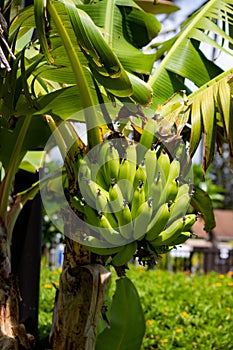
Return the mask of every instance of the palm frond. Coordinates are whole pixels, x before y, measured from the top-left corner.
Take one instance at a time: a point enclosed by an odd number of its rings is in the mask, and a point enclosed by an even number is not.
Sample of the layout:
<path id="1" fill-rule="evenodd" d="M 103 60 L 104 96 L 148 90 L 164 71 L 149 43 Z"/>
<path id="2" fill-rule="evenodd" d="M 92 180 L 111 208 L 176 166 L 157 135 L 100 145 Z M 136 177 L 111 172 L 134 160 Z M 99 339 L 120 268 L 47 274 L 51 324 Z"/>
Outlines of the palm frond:
<path id="1" fill-rule="evenodd" d="M 228 142 L 231 156 L 233 156 L 233 101 L 232 97 L 233 81 L 233 68 L 213 79 L 193 93 L 188 96 L 188 100 L 185 99 L 185 103 L 180 103 L 178 107 L 166 115 L 163 111 L 163 107 L 159 106 L 156 111 L 164 116 L 171 123 L 175 123 L 176 126 L 179 133 L 182 133 L 187 122 L 190 122 L 190 137 L 189 141 L 190 147 L 189 151 L 191 158 L 194 154 L 204 134 L 204 141 L 203 168 L 206 170 L 213 160 L 216 143 L 220 150 L 224 139 Z M 164 105 L 164 111 L 166 107 L 166 102 Z"/>
<path id="2" fill-rule="evenodd" d="M 227 29 L 233 22 L 233 12 L 232 8 L 233 0 L 210 0 L 197 12 L 186 21 L 177 36 L 160 45 L 158 43 L 157 60 L 165 53 L 165 57 L 161 62 L 158 67 L 150 78 L 149 81 L 155 92 L 155 96 L 153 102 L 154 107 L 159 103 L 163 103 L 174 91 L 174 81 L 178 75 L 184 79 L 187 78 L 193 82 L 199 87 L 211 79 L 220 74 L 220 69 L 212 62 L 205 57 L 199 47 L 201 42 L 203 42 L 212 47 L 232 55 L 232 52 L 226 47 L 225 42 L 233 44 L 233 39 L 228 33 Z M 214 40 L 213 36 L 217 36 L 220 40 Z M 171 76 L 171 72 L 176 75 Z"/>

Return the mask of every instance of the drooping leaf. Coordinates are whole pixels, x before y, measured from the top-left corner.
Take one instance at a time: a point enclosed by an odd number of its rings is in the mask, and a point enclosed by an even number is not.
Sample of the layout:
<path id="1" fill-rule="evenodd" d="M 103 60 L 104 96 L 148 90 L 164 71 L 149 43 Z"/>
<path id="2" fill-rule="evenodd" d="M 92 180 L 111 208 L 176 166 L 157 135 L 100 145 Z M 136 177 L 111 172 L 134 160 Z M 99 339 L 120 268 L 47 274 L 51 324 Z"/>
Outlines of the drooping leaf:
<path id="1" fill-rule="evenodd" d="M 132 85 L 133 90 L 133 94 L 129 97 L 135 102 L 138 103 L 143 106 L 147 106 L 150 105 L 152 99 L 153 93 L 153 91 L 149 84 L 140 79 L 135 75 L 128 73 L 127 73 Z"/>
<path id="2" fill-rule="evenodd" d="M 17 42 L 26 34 L 30 31 L 35 27 L 34 12 L 34 7 L 32 6 L 27 6 L 27 7 L 20 11 L 19 12 L 12 22 L 9 29 L 9 41 L 10 43 L 14 41 L 14 40 L 17 35 Z M 16 43 L 16 49 L 21 49 L 19 48 L 18 48 Z"/>
<path id="3" fill-rule="evenodd" d="M 201 110 L 201 103 L 200 99 L 197 99 L 193 104 L 190 112 L 191 128 L 190 144 L 190 148 L 189 152 L 191 156 L 192 157 L 195 153 L 200 142 L 202 134 L 202 129 L 203 129 L 202 125 Z"/>
<path id="4" fill-rule="evenodd" d="M 137 291 L 132 282 L 128 278 L 124 277 L 116 280 L 116 290 L 113 298 L 111 312 L 110 325 L 111 325 L 110 329 L 106 328 L 97 338 L 95 350 L 107 350 L 111 349 L 118 350 L 127 350 L 131 349 L 136 350 L 140 349 L 145 330 L 145 323 L 144 316 Z"/>
<path id="5" fill-rule="evenodd" d="M 177 128 L 180 122 L 180 114 L 185 112 L 185 119 L 190 122 L 190 127 L 189 152 L 191 157 L 192 157 L 201 141 L 202 135 L 204 135 L 203 154 L 203 167 L 205 171 L 212 161 L 216 143 L 219 148 L 221 148 L 224 137 L 228 140 L 231 156 L 233 155 L 232 148 L 233 133 L 232 128 L 233 123 L 232 102 L 232 86 L 233 82 L 232 78 L 233 68 L 216 77 L 188 96 L 185 105 L 185 109 L 181 106 L 176 106 L 178 107 L 166 116 L 170 121 L 171 115 Z M 221 138 L 217 136 L 220 131 L 221 135 Z"/>
<path id="6" fill-rule="evenodd" d="M 201 102 L 201 113 L 203 122 L 204 134 L 204 148 L 205 150 L 203 160 L 203 166 L 206 170 L 212 161 L 214 156 L 215 147 L 215 143 L 216 142 L 212 141 L 216 139 L 216 127 L 215 112 L 215 108 L 214 97 L 212 92 L 210 88 L 205 91 L 206 95 L 206 100 Z"/>
<path id="7" fill-rule="evenodd" d="M 78 6 L 89 14 L 95 23 L 102 31 L 106 41 L 117 55 L 126 70 L 131 72 L 135 72 L 141 74 L 150 74 L 152 69 L 155 56 L 154 54 L 145 54 L 137 48 L 142 46 L 142 39 L 144 45 L 148 44 L 153 37 L 157 36 L 161 28 L 159 22 L 143 11 L 132 0 L 122 1 L 110 1 L 104 0 L 88 5 Z"/>
<path id="8" fill-rule="evenodd" d="M 54 60 L 51 54 L 51 50 L 50 50 L 46 31 L 46 27 L 48 28 L 49 23 L 48 22 L 46 10 L 45 1 L 43 0 L 35 0 L 34 2 L 34 6 L 35 22 L 37 30 L 38 36 L 40 40 L 41 49 L 49 63 L 53 63 L 55 61 Z"/>
<path id="9" fill-rule="evenodd" d="M 66 4 L 67 9 L 70 16 L 70 19 L 76 35 L 79 44 L 82 50 L 89 62 L 92 68 L 96 69 L 98 72 L 100 74 L 114 78 L 120 77 L 121 73 L 121 67 L 120 63 L 118 59 L 111 49 L 107 44 L 99 30 L 95 25 L 89 16 L 83 11 L 74 7 Z"/>
<path id="10" fill-rule="evenodd" d="M 215 226 L 216 225 L 214 216 L 212 202 L 209 196 L 206 192 L 199 188 L 194 187 L 194 193 L 191 199 L 191 205 L 203 216 L 205 223 L 205 231 L 210 232 Z"/>
<path id="11" fill-rule="evenodd" d="M 161 25 L 160 24 L 154 15 L 146 13 L 146 12 L 139 10 L 133 6 L 131 7 L 126 6 L 126 2 L 124 0 L 122 3 L 123 6 L 119 6 L 119 1 L 116 1 L 116 5 L 118 5 L 121 12 L 122 18 L 122 31 L 125 39 L 134 46 L 140 48 L 147 45 L 150 41 L 156 37 L 161 29 Z M 135 3 L 132 1 L 133 5 Z"/>

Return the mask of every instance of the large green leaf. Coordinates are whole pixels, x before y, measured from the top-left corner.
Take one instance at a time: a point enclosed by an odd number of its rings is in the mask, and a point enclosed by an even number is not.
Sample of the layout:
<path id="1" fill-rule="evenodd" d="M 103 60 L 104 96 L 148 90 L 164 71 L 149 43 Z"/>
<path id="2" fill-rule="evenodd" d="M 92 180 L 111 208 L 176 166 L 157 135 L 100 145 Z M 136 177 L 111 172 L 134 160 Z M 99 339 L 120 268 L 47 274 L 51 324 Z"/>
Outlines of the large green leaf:
<path id="1" fill-rule="evenodd" d="M 89 5 L 79 6 L 89 14 L 97 26 L 101 28 L 103 32 L 106 41 L 111 46 L 126 70 L 142 74 L 149 74 L 152 69 L 155 56 L 152 54 L 145 54 L 140 50 L 136 49 L 149 43 L 157 35 L 161 28 L 159 23 L 154 16 L 147 14 L 138 7 L 132 0 L 124 1 L 103 0 Z"/>
<path id="2" fill-rule="evenodd" d="M 233 43 L 233 38 L 221 29 L 223 25 L 227 26 L 233 20 L 233 12 L 231 7 L 233 0 L 210 0 L 196 13 L 186 22 L 180 31 L 173 40 L 169 39 L 167 42 L 154 45 L 158 47 L 157 60 L 165 53 L 164 57 L 152 76 L 150 77 L 149 82 L 155 91 L 160 91 L 160 93 L 155 95 L 153 101 L 154 106 L 163 102 L 170 97 L 172 91 L 168 88 L 172 83 L 168 72 L 171 71 L 179 76 L 190 79 L 198 86 L 205 84 L 209 80 L 220 73 L 219 68 L 205 58 L 198 47 L 198 42 L 204 42 L 212 47 L 228 53 L 232 54 L 224 45 L 225 42 Z M 213 40 L 210 36 L 215 35 L 222 40 L 220 45 L 218 40 Z"/>
<path id="3" fill-rule="evenodd" d="M 121 63 L 114 52 L 108 44 L 109 42 L 105 34 L 105 28 L 110 26 L 109 17 L 111 10 L 110 2 L 102 1 L 97 4 L 87 5 L 82 7 L 97 10 L 95 19 L 98 19 L 100 13 L 103 14 L 100 21 L 104 21 L 102 29 L 103 36 L 100 31 L 101 23 L 96 24 L 100 27 L 96 27 L 88 15 L 81 10 L 75 7 L 74 2 L 68 1 L 57 1 L 53 3 L 59 17 L 60 23 L 69 38 L 73 51 L 77 56 L 83 68 L 83 76 L 89 91 L 87 94 L 83 88 L 82 95 L 92 95 L 92 105 L 98 103 L 93 82 L 89 70 L 90 67 L 95 78 L 111 95 L 121 98 L 131 97 L 131 101 L 146 105 L 150 103 L 151 95 L 151 88 L 144 81 L 134 78 L 127 73 L 122 66 L 122 63 L 127 66 L 129 71 L 135 71 L 139 74 L 149 74 L 151 70 L 154 59 L 149 55 L 145 55 L 139 50 L 133 46 L 121 35 L 124 40 L 124 44 L 130 48 L 130 50 L 125 49 L 120 39 L 119 46 L 123 58 Z M 74 72 L 73 68 L 71 69 L 70 59 L 65 52 L 63 44 L 64 40 L 57 33 L 53 16 L 50 19 L 50 32 L 46 33 L 44 23 L 38 19 L 42 16 L 46 17 L 40 0 L 36 0 L 35 13 L 36 22 L 41 43 L 42 50 L 54 60 L 53 66 L 42 62 L 30 72 L 34 77 L 31 87 L 35 97 L 39 97 L 41 104 L 39 103 L 38 109 L 45 112 L 42 95 L 52 93 L 51 98 L 46 95 L 44 101 L 54 101 L 55 113 L 65 119 L 74 115 L 74 109 L 80 110 L 83 106 L 79 90 L 75 94 L 78 98 L 75 103 L 71 103 L 71 97 L 67 90 L 64 94 L 60 91 L 57 95 L 53 93 L 54 90 L 61 89 L 64 85 L 77 84 L 80 88 L 83 87 L 82 77 Z M 16 37 L 20 40 L 26 36 L 31 35 L 31 31 L 35 25 L 33 14 L 33 9 L 25 10 L 27 17 L 22 11 L 13 23 L 10 32 L 12 38 Z M 118 15 L 114 15 L 114 28 L 119 27 L 121 31 L 122 16 L 118 6 L 114 4 L 114 10 Z M 17 115 L 27 113 L 27 103 L 21 96 L 17 108 Z M 127 1 L 125 5 L 130 5 L 134 4 L 134 12 L 144 16 L 145 13 L 131 1 Z M 143 25 L 146 29 L 145 23 L 147 22 L 148 32 L 153 33 L 159 31 L 156 28 L 152 30 L 153 25 L 148 26 L 149 21 L 143 18 Z M 35 64 L 33 48 L 29 46 L 26 52 L 27 56 L 32 56 L 33 58 L 31 65 Z M 60 94 L 68 99 L 63 104 L 53 98 Z M 25 69 L 31 64 L 27 61 Z M 116 22 L 115 17 L 119 19 L 121 22 Z M 113 38 L 119 34 L 114 32 Z M 61 107 L 61 111 L 59 114 L 59 107 Z M 49 112 L 49 107 L 45 109 Z M 159 22 L 155 20 L 154 24 Z M 73 64 L 75 68 L 78 65 Z M 131 60 L 133 55 L 134 61 Z M 18 92 L 16 97 L 19 98 Z M 104 10 L 99 12 L 99 9 Z"/>
<path id="4" fill-rule="evenodd" d="M 205 223 L 205 231 L 210 232 L 215 226 L 216 225 L 214 216 L 212 202 L 208 194 L 201 189 L 195 187 L 193 196 L 191 199 L 191 204 L 196 210 L 198 212 L 203 216 Z"/>
<path id="5" fill-rule="evenodd" d="M 104 330 L 97 338 L 95 350 L 107 350 L 111 349 L 118 350 L 139 350 L 141 346 L 142 341 L 145 331 L 145 323 L 144 316 L 139 297 L 136 288 L 128 278 L 124 277 L 116 280 L 116 291 L 112 303 L 110 323 L 111 327 Z"/>
<path id="6" fill-rule="evenodd" d="M 17 161 L 20 163 L 28 150 L 34 150 L 43 149 L 47 141 L 51 134 L 47 124 L 42 118 L 36 116 L 32 118 L 23 142 L 22 146 L 19 152 Z M 22 128 L 24 124 L 24 120 L 28 117 L 23 117 L 18 119 L 16 123 L 16 127 L 12 130 L 7 127 L 4 123 L 0 124 L 0 137 L 1 141 L 0 146 L 0 160 L 6 170 L 10 165 L 9 163 L 13 153 L 16 141 L 19 137 Z"/>
<path id="7" fill-rule="evenodd" d="M 40 41 L 41 49 L 45 55 L 47 60 L 50 64 L 54 62 L 53 56 L 52 58 L 51 52 L 47 38 L 46 27 L 48 32 L 48 25 L 47 14 L 45 13 L 46 9 L 44 0 L 35 0 L 34 3 L 35 22 L 38 34 Z"/>

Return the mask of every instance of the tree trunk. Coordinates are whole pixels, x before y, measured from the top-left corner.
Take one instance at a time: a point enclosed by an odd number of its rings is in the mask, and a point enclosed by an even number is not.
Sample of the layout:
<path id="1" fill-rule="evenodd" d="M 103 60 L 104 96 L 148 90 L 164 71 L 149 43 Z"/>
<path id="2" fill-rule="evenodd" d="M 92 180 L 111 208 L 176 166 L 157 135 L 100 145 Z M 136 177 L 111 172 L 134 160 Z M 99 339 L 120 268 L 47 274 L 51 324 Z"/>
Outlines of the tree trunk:
<path id="1" fill-rule="evenodd" d="M 59 289 L 57 289 L 51 334 L 50 338 L 53 350 L 94 350 L 96 339 L 96 327 L 99 315 L 104 302 L 104 298 L 109 280 L 110 276 L 110 272 L 104 268 L 101 264 L 90 264 L 90 259 L 89 254 L 83 246 L 71 239 L 67 239 L 64 257 L 63 270 L 60 277 Z"/>
<path id="2" fill-rule="evenodd" d="M 10 249 L 9 245 L 7 241 L 7 234 L 6 229 L 2 221 L 0 221 L 0 349 L 5 350 L 32 349 L 34 345 L 34 337 L 27 333 L 23 324 L 19 324 L 19 310 L 18 306 L 20 297 L 19 292 L 17 285 L 17 280 L 11 272 L 10 253 L 9 254 Z"/>

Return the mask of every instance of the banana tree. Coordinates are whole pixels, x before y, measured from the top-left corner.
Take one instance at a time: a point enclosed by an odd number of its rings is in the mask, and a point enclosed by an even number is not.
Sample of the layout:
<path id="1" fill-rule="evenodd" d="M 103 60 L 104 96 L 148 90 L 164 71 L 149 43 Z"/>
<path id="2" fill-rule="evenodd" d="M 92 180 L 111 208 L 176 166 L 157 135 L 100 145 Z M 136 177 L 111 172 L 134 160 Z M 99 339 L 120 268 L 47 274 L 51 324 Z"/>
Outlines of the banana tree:
<path id="1" fill-rule="evenodd" d="M 73 30 L 68 26 L 67 30 L 63 30 L 63 18 L 67 19 L 62 3 L 58 3 L 58 10 L 51 5 L 50 9 L 61 40 L 54 40 L 51 52 L 46 48 L 47 41 L 42 42 L 45 28 L 40 16 L 44 11 L 43 3 L 35 3 L 35 16 L 34 15 L 34 8 L 30 7 L 20 13 L 12 22 L 7 44 L 6 20 L 1 16 L 1 24 L 5 31 L 6 39 L 2 38 L 7 51 L 1 54 L 1 60 L 3 65 L 1 87 L 1 187 L 0 191 L 1 209 L 1 307 L 1 348 L 4 349 L 21 346 L 28 348 L 32 347 L 33 337 L 27 335 L 23 325 L 19 325 L 18 312 L 18 302 L 20 297 L 15 277 L 11 275 L 10 258 L 10 248 L 14 224 L 21 209 L 26 202 L 34 197 L 39 188 L 37 183 L 27 191 L 18 196 L 14 203 L 9 202 L 15 174 L 20 165 L 25 167 L 25 163 L 29 162 L 30 169 L 34 160 L 26 151 L 34 149 L 43 148 L 50 132 L 47 123 L 53 129 L 53 120 L 44 115 L 43 110 L 53 110 L 52 116 L 57 115 L 54 106 L 58 107 L 59 118 L 66 118 L 74 115 L 81 108 L 93 105 L 98 102 L 99 92 L 96 82 L 87 70 L 83 69 L 85 58 L 82 54 L 76 42 Z M 92 38 L 96 35 L 104 47 L 103 54 L 106 66 L 109 62 L 109 67 L 103 69 L 103 78 L 101 69 L 99 79 L 104 87 L 108 88 L 109 94 L 122 98 L 132 95 L 134 85 L 135 94 L 134 98 L 137 102 L 146 104 L 151 96 L 151 88 L 144 82 L 130 74 L 126 73 L 117 57 L 108 48 L 100 33 L 87 16 L 84 16 L 83 21 L 89 20 L 90 31 L 94 30 Z M 95 127 L 89 134 L 89 144 L 91 145 L 102 141 L 100 131 Z M 42 38 L 41 50 L 44 50 L 44 54 L 39 53 L 37 39 L 33 40 L 33 27 L 38 24 L 38 31 Z M 95 278 L 89 283 L 95 287 L 99 276 L 92 267 L 83 270 L 84 277 L 89 274 Z M 9 23 L 9 5 L 2 11 Z M 69 99 L 73 101 L 76 95 L 76 104 L 67 109 Z M 54 81 L 54 68 L 62 68 Z M 115 79 L 114 84 L 104 76 L 109 71 L 110 77 Z M 102 273 L 108 277 L 109 273 L 101 267 L 97 267 Z M 80 141 L 76 146 L 76 151 L 81 149 L 83 145 Z M 60 100 L 65 98 L 66 102 L 65 109 Z M 79 263 L 87 262 L 83 256 Z M 80 92 L 76 87 L 75 83 L 81 86 Z M 87 310 L 95 308 L 95 302 Z M 14 49 L 14 55 L 10 48 L 9 43 Z M 67 88 L 62 87 L 63 83 L 67 83 Z M 63 43 L 65 47 L 65 56 L 63 50 Z M 89 262 L 89 254 L 85 253 Z M 89 295 L 91 300 L 96 297 Z M 100 302 L 102 292 L 100 287 Z M 98 75 L 98 61 L 96 66 Z M 98 308 L 94 311 L 98 315 Z M 71 183 L 73 174 L 70 174 Z M 82 252 L 82 247 L 77 248 Z M 80 75 L 82 84 L 80 85 Z M 73 131 L 69 128 L 69 133 Z M 93 92 L 96 88 L 97 93 Z M 158 26 L 158 22 L 154 20 Z"/>
<path id="2" fill-rule="evenodd" d="M 135 289 L 125 276 L 124 264 L 136 253 L 142 261 L 172 248 L 175 242 L 154 236 L 154 230 L 147 232 L 147 240 L 142 237 L 141 228 L 130 241 L 120 241 L 128 248 L 119 256 L 119 242 L 111 246 L 98 243 L 95 239 L 107 232 L 98 229 L 97 237 L 92 235 L 85 219 L 84 209 L 90 207 L 80 199 L 80 168 L 85 176 L 89 166 L 86 154 L 90 152 L 95 160 L 108 139 L 117 140 L 119 160 L 115 159 L 115 167 L 123 165 L 127 149 L 119 140 L 126 140 L 130 147 L 129 136 L 137 145 L 137 156 L 142 160 L 148 148 L 155 144 L 158 152 L 150 164 L 158 162 L 161 168 L 157 183 L 163 187 L 171 182 L 171 201 L 178 188 L 175 179 L 179 174 L 179 165 L 173 166 L 175 175 L 167 181 L 165 170 L 171 163 L 165 152 L 174 157 L 170 149 L 175 148 L 182 154 L 186 154 L 178 141 L 182 136 L 185 142 L 190 142 L 190 157 L 194 154 L 203 131 L 205 135 L 205 146 L 204 169 L 210 164 L 216 139 L 221 150 L 222 134 L 226 135 L 232 151 L 231 120 L 232 116 L 231 71 L 222 73 L 218 67 L 204 56 L 198 45 L 203 41 L 225 51 L 224 46 L 213 41 L 209 35 L 213 32 L 232 44 L 232 40 L 225 29 L 232 21 L 232 1 L 210 1 L 186 22 L 178 35 L 166 42 L 156 45 L 156 53 L 146 54 L 140 49 L 159 33 L 160 25 L 154 16 L 143 11 L 139 5 L 150 5 L 159 12 L 163 4 L 153 5 L 149 2 L 117 1 L 53 1 L 48 1 L 45 8 L 44 1 L 36 1 L 34 6 L 22 11 L 11 24 L 9 41 L 15 48 L 16 62 L 5 83 L 2 112 L 9 123 L 12 116 L 18 117 L 19 140 L 12 153 L 17 161 L 9 162 L 8 181 L 2 181 L 3 195 L 1 215 L 5 226 L 13 227 L 15 219 L 6 220 L 7 202 L 14 174 L 19 164 L 18 155 L 22 148 L 23 135 L 28 135 L 28 127 L 31 121 L 47 124 L 52 132 L 64 158 L 64 168 L 67 174 L 66 187 L 66 199 L 72 209 L 61 213 L 67 238 L 63 269 L 57 294 L 51 337 L 53 348 L 66 349 L 72 348 L 87 349 L 100 348 L 127 343 L 135 336 L 129 322 L 121 322 L 123 312 L 126 320 L 130 320 L 134 312 L 141 316 L 133 349 L 140 348 L 144 329 L 142 312 Z M 103 305 L 109 274 L 106 268 L 112 260 L 120 277 L 111 311 L 111 329 L 103 327 L 96 343 L 96 324 Z M 203 193 L 196 191 L 191 202 L 206 217 L 206 230 L 211 229 L 214 224 L 208 197 Z M 147 213 L 152 211 L 151 201 L 144 198 L 146 217 L 153 216 L 155 221 L 163 219 L 172 222 L 167 204 L 155 209 L 153 215 Z M 186 189 L 184 207 L 173 206 L 172 210 L 185 213 L 190 192 L 189 182 L 183 173 L 179 188 Z M 68 122 L 68 118 L 86 123 L 87 137 L 84 143 L 72 125 Z M 185 78 L 192 80 L 200 89 L 186 96 Z M 69 216 L 74 212 L 83 227 L 85 235 L 80 238 L 80 231 Z M 38 189 L 37 185 L 22 195 L 22 201 L 32 197 Z M 106 178 L 111 178 L 112 167 L 102 167 Z M 163 58 L 158 67 L 151 75 L 154 61 Z M 145 192 L 144 183 L 138 181 L 137 192 Z M 96 216 L 98 209 L 92 217 L 94 222 L 103 218 L 103 214 Z M 36 26 L 40 42 L 32 34 Z M 117 105 L 114 109 L 106 103 L 110 100 Z M 108 142 L 111 153 L 114 149 L 114 143 Z M 133 209 L 124 201 L 124 210 Z M 138 169 L 143 165 L 132 159 L 131 163 L 137 164 Z M 157 242 L 148 244 L 151 235 Z M 89 195 L 84 185 L 84 198 Z M 27 123 L 20 128 L 20 119 Z M 183 227 L 179 221 L 180 233 L 184 232 Z M 91 171 L 96 163 L 91 160 Z M 160 178 L 162 171 L 165 175 L 162 182 Z M 118 128 L 112 122 L 116 117 Z M 8 335 L 13 340 L 16 333 Z M 98 104 L 102 105 L 100 109 L 93 107 Z M 20 207 L 20 199 L 17 207 L 16 214 Z M 165 227 L 160 223 L 160 232 Z M 20 74 L 17 68 L 20 60 Z M 5 243 L 3 251 L 8 252 Z M 119 302 L 123 306 L 120 313 Z M 124 337 L 115 336 L 123 333 Z M 183 240 L 189 236 L 182 235 Z M 73 309 L 78 310 L 74 316 Z M 114 184 L 107 185 L 112 189 Z M 148 185 L 147 192 L 152 190 Z M 147 227 L 149 222 L 143 221 Z M 112 232 L 109 226 L 108 234 Z M 156 217 L 155 212 L 161 214 Z"/>
<path id="3" fill-rule="evenodd" d="M 151 62 L 151 55 L 155 61 L 166 54 L 155 73 L 150 76 L 149 81 L 155 91 L 151 109 L 142 109 L 145 118 L 154 114 L 162 116 L 170 127 L 175 124 L 177 129 L 177 135 L 183 135 L 190 143 L 190 156 L 193 155 L 200 140 L 202 129 L 205 133 L 205 149 L 204 168 L 207 168 L 212 158 L 214 141 L 211 126 L 215 124 L 216 113 L 222 123 L 218 123 L 221 132 L 226 134 L 228 139 L 232 139 L 229 128 L 231 115 L 230 109 L 231 101 L 231 88 L 228 82 L 231 70 L 220 75 L 221 71 L 215 64 L 207 59 L 200 50 L 198 42 L 205 40 L 214 46 L 218 45 L 204 32 L 202 36 L 204 23 L 210 30 L 219 35 L 225 40 L 233 41 L 215 22 L 215 17 L 221 14 L 223 26 L 231 17 L 231 2 L 220 4 L 216 1 L 211 1 L 185 24 L 184 28 L 178 36 L 168 42 L 160 44 L 156 53 L 143 57 L 141 52 L 136 51 L 125 40 L 117 13 L 123 14 L 126 21 L 133 17 L 134 2 L 128 2 L 131 11 L 121 8 L 121 3 L 116 1 L 112 8 L 104 2 L 77 6 L 77 9 L 85 10 L 102 31 L 106 41 L 118 58 L 125 69 L 141 77 L 149 74 L 145 69 L 147 64 L 150 72 Z M 84 54 L 88 60 L 89 67 L 97 83 L 102 85 L 105 80 L 100 72 L 89 55 L 91 48 L 88 43 L 89 38 L 83 34 L 84 30 L 80 31 L 79 16 L 72 5 L 65 3 L 73 27 L 78 41 Z M 62 343 L 64 347 L 71 346 L 65 342 L 66 334 L 60 331 L 64 324 L 62 322 L 65 305 L 63 304 L 65 287 L 61 284 L 57 304 L 58 308 L 55 313 L 52 340 L 55 347 Z M 142 250 L 145 255 L 145 245 L 128 242 L 127 249 L 121 254 L 125 257 L 121 260 L 115 247 L 107 248 L 108 254 L 113 256 L 111 262 L 117 266 L 122 264 L 128 260 L 137 253 L 141 259 Z M 214 223 L 213 217 L 210 213 L 210 203 L 207 196 L 197 190 L 192 199 L 192 203 L 198 211 L 202 211 L 206 220 L 206 229 L 210 230 Z M 177 90 L 188 90 L 185 85 L 184 78 L 189 78 L 201 89 L 186 98 L 183 93 L 174 96 L 169 102 L 165 101 Z M 107 348 L 109 346 L 108 339 L 112 345 L 114 329 L 110 330 L 105 329 L 97 342 L 97 348 L 102 346 L 104 339 Z M 136 132 L 139 133 L 141 142 L 144 135 L 142 124 L 138 125 L 135 119 L 130 123 L 134 131 L 133 136 L 137 140 Z M 135 95 L 128 91 L 124 96 L 117 94 L 114 90 L 115 96 L 122 102 L 128 103 L 134 101 Z M 77 197 L 76 212 L 82 217 L 86 213 L 82 209 L 83 202 Z M 106 254 L 104 245 L 100 247 L 91 247 L 91 251 L 99 255 Z M 134 43 L 141 48 L 147 42 L 134 37 Z M 91 144 L 91 138 L 88 133 L 88 141 L 89 150 L 98 144 L 98 140 Z M 70 190 L 71 195 L 78 194 L 77 189 L 71 183 Z M 75 248 L 69 243 L 66 253 L 71 255 L 71 251 L 75 252 Z M 127 119 L 131 114 L 140 115 L 138 109 L 135 114 L 130 110 L 123 118 Z M 111 85 L 106 85 L 107 95 L 112 95 Z M 88 235 L 89 239 L 96 244 L 95 237 Z M 75 210 L 72 200 L 76 197 L 71 196 L 69 201 Z M 118 273 L 123 275 L 122 268 L 117 268 Z M 158 245 L 154 252 L 159 252 L 159 241 Z M 197 66 L 200 71 L 200 75 L 196 74 Z M 153 128 L 156 123 L 151 123 L 149 127 Z M 190 120 L 192 124 L 192 128 L 187 125 Z M 54 14 L 49 5 L 50 15 Z M 96 216 L 92 216 L 92 221 L 95 222 Z M 84 240 L 82 245 L 89 245 Z M 103 259 L 102 264 L 106 263 L 107 259 Z M 84 189 L 84 197 L 88 195 Z M 104 101 L 104 95 L 99 102 Z M 208 98 L 212 94 L 212 101 Z M 142 106 L 146 102 L 140 101 Z M 194 64 L 191 58 L 195 57 Z M 84 168 L 88 168 L 86 162 Z M 88 131 L 90 127 L 87 122 Z M 208 82 L 208 86 L 203 85 Z M 108 121 L 107 125 L 112 125 Z M 107 172 L 111 172 L 111 167 Z M 166 211 L 166 206 L 162 208 Z M 80 257 L 76 264 L 80 262 Z"/>

